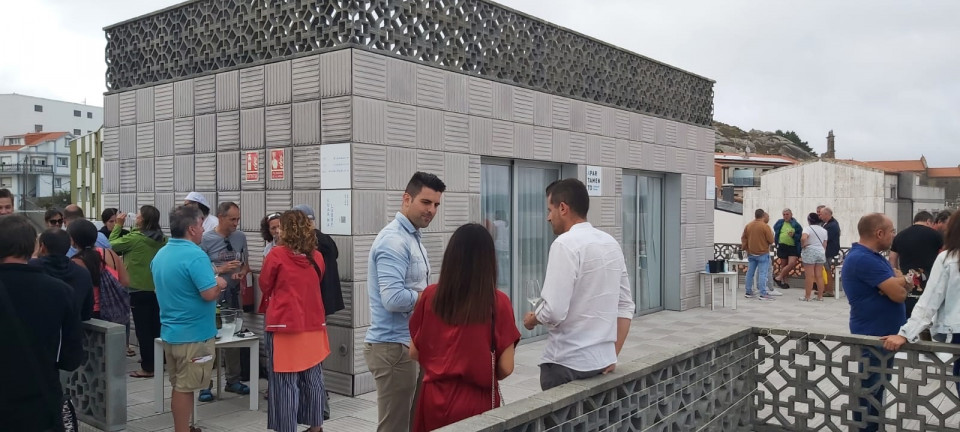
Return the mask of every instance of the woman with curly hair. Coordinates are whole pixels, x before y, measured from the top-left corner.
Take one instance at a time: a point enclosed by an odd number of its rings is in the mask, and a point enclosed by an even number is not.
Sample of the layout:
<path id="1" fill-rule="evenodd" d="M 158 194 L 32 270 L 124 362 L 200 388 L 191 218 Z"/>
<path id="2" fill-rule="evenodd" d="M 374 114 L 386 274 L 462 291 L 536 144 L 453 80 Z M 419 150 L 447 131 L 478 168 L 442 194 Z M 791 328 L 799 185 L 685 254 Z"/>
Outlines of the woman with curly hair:
<path id="1" fill-rule="evenodd" d="M 277 212 L 266 214 L 266 216 L 260 221 L 260 233 L 265 242 L 266 242 L 263 253 L 264 258 L 267 256 L 271 249 L 277 245 L 279 234 L 281 213 Z"/>
<path id="2" fill-rule="evenodd" d="M 280 432 L 296 432 L 298 424 L 310 425 L 309 432 L 323 431 L 322 397 L 325 391 L 321 363 L 330 352 L 320 285 L 324 270 L 323 256 L 316 250 L 316 240 L 311 222 L 303 212 L 291 209 L 280 216 L 279 241 L 264 260 L 259 281 L 263 297 L 259 311 L 266 314 L 264 338 L 268 361 L 268 428 Z"/>

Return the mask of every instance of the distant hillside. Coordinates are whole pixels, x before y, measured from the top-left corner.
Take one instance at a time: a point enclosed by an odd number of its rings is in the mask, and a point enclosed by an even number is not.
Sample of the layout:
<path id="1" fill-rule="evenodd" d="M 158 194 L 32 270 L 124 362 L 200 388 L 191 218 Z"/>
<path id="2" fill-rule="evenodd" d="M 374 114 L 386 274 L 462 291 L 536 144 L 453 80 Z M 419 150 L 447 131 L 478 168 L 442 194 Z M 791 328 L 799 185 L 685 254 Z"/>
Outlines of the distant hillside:
<path id="1" fill-rule="evenodd" d="M 814 151 L 792 131 L 781 131 L 771 132 L 755 130 L 745 131 L 737 127 L 714 121 L 714 127 L 716 135 L 715 151 L 726 153 L 742 153 L 748 149 L 750 153 L 787 156 L 799 160 L 813 159 L 819 157 Z"/>

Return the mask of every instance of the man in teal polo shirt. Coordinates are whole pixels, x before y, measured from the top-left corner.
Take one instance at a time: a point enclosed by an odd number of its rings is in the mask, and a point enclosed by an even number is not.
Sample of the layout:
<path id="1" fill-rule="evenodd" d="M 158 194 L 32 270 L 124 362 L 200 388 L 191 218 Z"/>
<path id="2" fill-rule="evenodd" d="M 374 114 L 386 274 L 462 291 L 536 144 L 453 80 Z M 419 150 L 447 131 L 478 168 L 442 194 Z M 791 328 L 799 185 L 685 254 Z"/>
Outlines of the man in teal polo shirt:
<path id="1" fill-rule="evenodd" d="M 203 216 L 198 208 L 190 206 L 179 206 L 169 213 L 171 238 L 158 252 L 151 263 L 151 268 L 160 310 L 161 336 L 171 384 L 173 388 L 171 406 L 173 412 L 175 432 L 191 432 L 190 422 L 193 392 L 204 389 L 210 380 L 214 363 L 216 327 L 215 320 L 215 302 L 226 285 L 226 280 L 216 276 L 208 257 L 199 246 L 203 233 Z"/>

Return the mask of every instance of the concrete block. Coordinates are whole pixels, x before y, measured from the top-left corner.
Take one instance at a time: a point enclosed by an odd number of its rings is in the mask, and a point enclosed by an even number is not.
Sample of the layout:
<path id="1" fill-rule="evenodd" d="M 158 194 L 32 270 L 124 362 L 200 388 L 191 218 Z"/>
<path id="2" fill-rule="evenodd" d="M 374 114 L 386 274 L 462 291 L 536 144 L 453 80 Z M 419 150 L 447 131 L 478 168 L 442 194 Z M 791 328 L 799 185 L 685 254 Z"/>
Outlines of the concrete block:
<path id="1" fill-rule="evenodd" d="M 298 102 L 316 100 L 320 98 L 320 55 L 314 55 L 312 56 L 296 58 L 291 61 L 292 91 L 292 102 Z"/>
<path id="2" fill-rule="evenodd" d="M 292 62 L 288 60 L 265 65 L 264 70 L 264 95 L 266 105 L 289 104 L 292 100 Z"/>
<path id="3" fill-rule="evenodd" d="M 136 124 L 154 122 L 154 87 L 149 87 L 136 90 Z"/>
<path id="4" fill-rule="evenodd" d="M 382 100 L 386 99 L 387 73 L 387 63 L 388 57 L 361 50 L 353 50 L 353 91 L 355 95 L 367 97 Z"/>
<path id="5" fill-rule="evenodd" d="M 237 111 L 240 107 L 240 98 L 239 71 L 235 70 L 216 74 L 215 82 L 216 90 L 216 109 L 218 112 L 229 111 Z"/>
<path id="6" fill-rule="evenodd" d="M 178 81 L 174 82 L 173 91 L 174 113 L 174 117 L 178 118 L 183 117 L 194 117 L 194 98 L 193 79 L 188 79 L 186 80 Z"/>
<path id="7" fill-rule="evenodd" d="M 195 115 L 199 116 L 201 115 L 212 114 L 216 112 L 216 75 L 208 75 L 201 77 L 194 78 L 194 97 Z"/>
<path id="8" fill-rule="evenodd" d="M 168 120 L 173 118 L 173 83 L 168 84 L 164 84 L 154 87 L 154 107 L 155 121 Z M 108 121 L 106 108 L 105 104 L 105 126 L 109 126 L 112 120 Z M 105 103 L 109 100 L 110 96 L 105 97 Z M 120 124 L 118 118 L 116 125 Z"/>
<path id="9" fill-rule="evenodd" d="M 264 66 L 255 66 L 246 68 L 240 69 L 239 83 L 240 95 L 240 109 L 262 107 L 264 104 Z"/>
<path id="10" fill-rule="evenodd" d="M 357 189 L 377 189 L 381 190 L 385 189 L 386 185 L 387 168 L 386 147 L 380 145 L 352 144 L 352 159 L 353 187 Z"/>
<path id="11" fill-rule="evenodd" d="M 353 139 L 353 118 L 354 111 L 353 98 L 348 96 L 334 97 L 321 100 L 321 135 L 322 143 L 325 144 L 348 142 Z M 371 118 L 361 117 L 366 122 L 371 122 L 382 121 L 382 111 L 379 115 Z"/>
<path id="12" fill-rule="evenodd" d="M 354 49 L 348 50 L 341 50 L 325 53 L 320 55 L 320 92 L 322 98 L 334 97 L 350 95 L 353 91 L 352 63 Z"/>

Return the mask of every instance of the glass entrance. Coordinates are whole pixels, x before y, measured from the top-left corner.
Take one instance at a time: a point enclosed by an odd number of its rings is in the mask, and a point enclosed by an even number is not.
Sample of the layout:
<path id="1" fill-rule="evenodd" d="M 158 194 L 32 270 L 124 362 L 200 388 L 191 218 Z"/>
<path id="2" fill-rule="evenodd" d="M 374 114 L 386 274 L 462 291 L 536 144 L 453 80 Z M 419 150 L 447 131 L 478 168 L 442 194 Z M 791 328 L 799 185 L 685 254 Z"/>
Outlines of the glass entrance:
<path id="1" fill-rule="evenodd" d="M 532 287 L 536 285 L 542 286 L 547 266 L 550 245 L 555 238 L 551 226 L 546 220 L 547 211 L 546 206 L 545 189 L 551 183 L 559 179 L 560 175 L 559 167 L 518 166 L 515 187 L 517 199 L 517 252 L 516 277 L 513 282 L 513 292 L 511 297 L 516 315 L 519 323 L 527 312 L 533 310 L 533 306 L 527 299 L 535 295 Z M 543 326 L 538 326 L 531 332 L 520 326 L 522 337 L 536 336 L 547 333 Z"/>
<path id="2" fill-rule="evenodd" d="M 633 288 L 638 315 L 663 310 L 662 267 L 663 237 L 662 233 L 663 215 L 663 177 L 631 174 L 623 173 L 623 242 L 624 254 Z"/>

